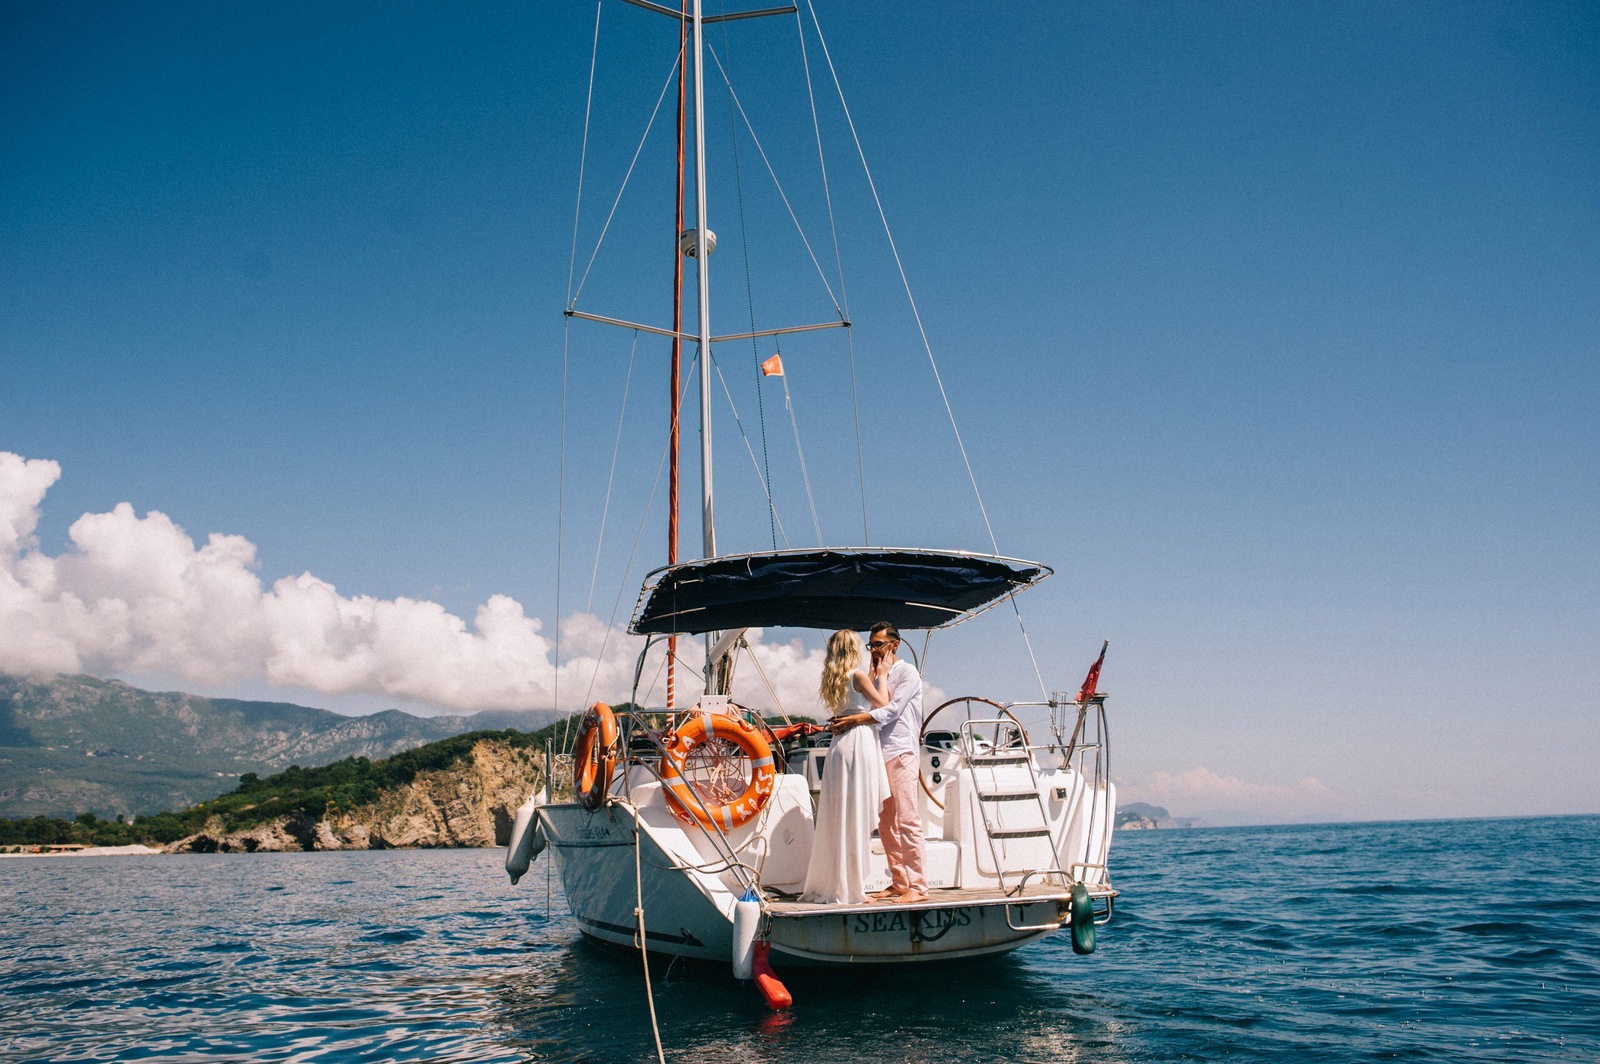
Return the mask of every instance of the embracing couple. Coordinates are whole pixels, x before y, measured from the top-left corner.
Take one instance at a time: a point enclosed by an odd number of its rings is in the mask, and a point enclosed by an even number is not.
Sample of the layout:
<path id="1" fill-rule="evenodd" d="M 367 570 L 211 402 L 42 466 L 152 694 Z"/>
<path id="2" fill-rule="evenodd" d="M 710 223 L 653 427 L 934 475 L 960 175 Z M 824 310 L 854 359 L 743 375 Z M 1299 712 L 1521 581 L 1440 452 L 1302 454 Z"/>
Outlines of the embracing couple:
<path id="1" fill-rule="evenodd" d="M 843 904 L 866 902 L 865 884 L 870 872 L 870 845 L 873 826 L 877 827 L 891 875 L 890 887 L 871 896 L 875 900 L 915 904 L 928 898 L 923 866 L 923 833 L 918 808 L 920 730 L 922 722 L 922 683 L 916 667 L 897 658 L 901 635 L 893 624 L 882 622 L 873 626 L 869 641 L 870 659 L 865 660 L 859 635 L 850 629 L 833 633 L 828 643 L 820 690 L 822 703 L 833 712 L 829 722 L 835 737 L 823 767 L 812 855 L 801 899 L 812 903 Z"/>

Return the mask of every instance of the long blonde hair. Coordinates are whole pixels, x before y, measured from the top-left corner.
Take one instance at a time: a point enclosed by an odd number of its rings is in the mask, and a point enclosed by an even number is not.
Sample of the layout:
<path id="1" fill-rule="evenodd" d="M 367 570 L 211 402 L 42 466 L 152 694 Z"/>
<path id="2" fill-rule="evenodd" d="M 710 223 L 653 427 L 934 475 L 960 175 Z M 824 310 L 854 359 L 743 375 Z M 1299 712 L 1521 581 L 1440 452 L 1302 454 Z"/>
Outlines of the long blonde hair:
<path id="1" fill-rule="evenodd" d="M 861 641 L 858 634 L 852 630 L 838 630 L 829 637 L 819 691 L 822 702 L 827 709 L 837 712 L 845 707 L 851 687 L 850 674 L 859 664 L 863 656 Z"/>

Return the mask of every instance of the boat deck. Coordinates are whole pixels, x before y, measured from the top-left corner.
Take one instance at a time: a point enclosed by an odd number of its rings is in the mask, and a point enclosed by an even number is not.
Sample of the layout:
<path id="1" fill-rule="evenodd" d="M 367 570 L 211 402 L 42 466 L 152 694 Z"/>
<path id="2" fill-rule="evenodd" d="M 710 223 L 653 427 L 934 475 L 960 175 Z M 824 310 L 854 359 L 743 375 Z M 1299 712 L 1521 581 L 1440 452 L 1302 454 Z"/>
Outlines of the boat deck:
<path id="1" fill-rule="evenodd" d="M 855 914 L 878 911 L 911 911 L 941 909 L 959 906 L 982 906 L 1057 901 L 1065 903 L 1070 901 L 1070 889 L 1056 884 L 1028 884 L 1019 892 L 1011 893 L 995 888 L 931 888 L 926 902 L 906 903 L 870 901 L 856 904 L 823 904 L 803 902 L 792 896 L 781 896 L 767 900 L 763 908 L 774 917 L 794 917 L 833 914 Z M 1097 900 L 1115 896 L 1117 892 L 1109 886 L 1089 887 L 1090 896 Z"/>

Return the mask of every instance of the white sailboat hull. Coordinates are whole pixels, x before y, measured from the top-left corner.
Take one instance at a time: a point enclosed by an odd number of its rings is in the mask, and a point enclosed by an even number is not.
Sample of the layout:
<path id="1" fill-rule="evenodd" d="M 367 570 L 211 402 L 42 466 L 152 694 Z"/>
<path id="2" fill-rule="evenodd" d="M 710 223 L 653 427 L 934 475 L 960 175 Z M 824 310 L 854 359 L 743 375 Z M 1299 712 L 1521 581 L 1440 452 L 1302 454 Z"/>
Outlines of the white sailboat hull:
<path id="1" fill-rule="evenodd" d="M 679 862 L 656 841 L 647 827 L 638 833 L 638 863 L 641 874 L 636 880 L 635 817 L 628 807 L 613 804 L 592 813 L 573 803 L 542 807 L 540 813 L 568 903 L 579 929 L 587 936 L 608 943 L 637 949 L 638 922 L 636 906 L 645 912 L 645 943 L 651 951 L 706 960 L 729 961 L 732 949 L 732 893 L 722 888 L 714 897 L 701 875 L 671 868 Z"/>
<path id="2" fill-rule="evenodd" d="M 817 905 L 790 899 L 802 880 L 811 845 L 811 801 L 802 776 L 785 774 L 763 815 L 725 837 L 742 862 L 764 873 L 763 886 L 788 885 L 788 892 L 763 892 L 761 938 L 770 944 L 774 965 L 842 965 L 923 963 L 1002 954 L 1055 933 L 1071 919 L 1071 894 L 1059 877 L 1044 877 L 1005 889 L 994 879 L 968 873 L 966 883 L 942 883 L 936 878 L 926 904 Z M 656 783 L 643 783 L 594 812 L 572 803 L 540 807 L 539 816 L 576 924 L 590 939 L 637 949 L 640 909 L 644 915 L 644 943 L 652 952 L 723 963 L 733 959 L 735 905 L 746 888 L 711 836 L 672 817 Z M 1106 882 L 1090 884 L 1091 897 L 1103 903 L 1116 894 Z M 945 840 L 931 840 L 934 847 L 956 848 Z M 873 861 L 882 873 L 882 853 Z M 959 863 L 970 871 L 973 857 Z"/>

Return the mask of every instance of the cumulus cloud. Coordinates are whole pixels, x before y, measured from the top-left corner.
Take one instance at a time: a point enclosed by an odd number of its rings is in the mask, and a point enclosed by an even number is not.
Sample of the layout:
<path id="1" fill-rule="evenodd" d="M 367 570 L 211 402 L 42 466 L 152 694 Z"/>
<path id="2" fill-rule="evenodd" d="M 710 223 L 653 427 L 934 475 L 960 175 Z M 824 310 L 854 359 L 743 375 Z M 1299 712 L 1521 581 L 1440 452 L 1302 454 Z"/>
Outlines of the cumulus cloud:
<path id="1" fill-rule="evenodd" d="M 1256 822 L 1301 820 L 1340 816 L 1345 803 L 1341 796 L 1315 777 L 1306 777 L 1291 785 L 1250 782 L 1237 777 L 1223 775 L 1205 767 L 1198 766 L 1179 773 L 1159 771 L 1146 781 L 1119 781 L 1119 803 L 1141 802 L 1164 807 L 1177 816 L 1194 816 L 1221 821 L 1252 820 Z"/>
<path id="2" fill-rule="evenodd" d="M 278 579 L 268 588 L 257 574 L 256 546 L 242 536 L 213 533 L 200 545 L 166 514 L 152 510 L 140 517 L 126 501 L 106 513 L 82 515 L 69 529 L 70 548 L 57 557 L 41 552 L 35 535 L 45 495 L 62 474 L 58 463 L 0 452 L 0 672 L 83 672 L 102 675 L 171 674 L 202 686 L 256 680 L 338 696 L 358 693 L 390 697 L 452 710 L 552 707 L 559 683 L 561 708 L 574 708 L 586 697 L 620 700 L 630 692 L 638 642 L 585 614 L 564 621 L 559 668 L 553 638 L 510 597 L 496 594 L 478 607 L 470 624 L 430 600 L 341 595 L 333 585 L 309 573 Z M 735 697 L 763 708 L 779 703 L 791 713 L 814 714 L 822 653 L 797 641 L 765 645 L 755 630 L 748 635 L 754 661 L 745 659 L 736 678 Z M 679 690 L 694 691 L 701 641 L 683 639 Z M 662 702 L 659 680 L 651 704 Z M 647 680 L 661 670 L 647 665 Z"/>

